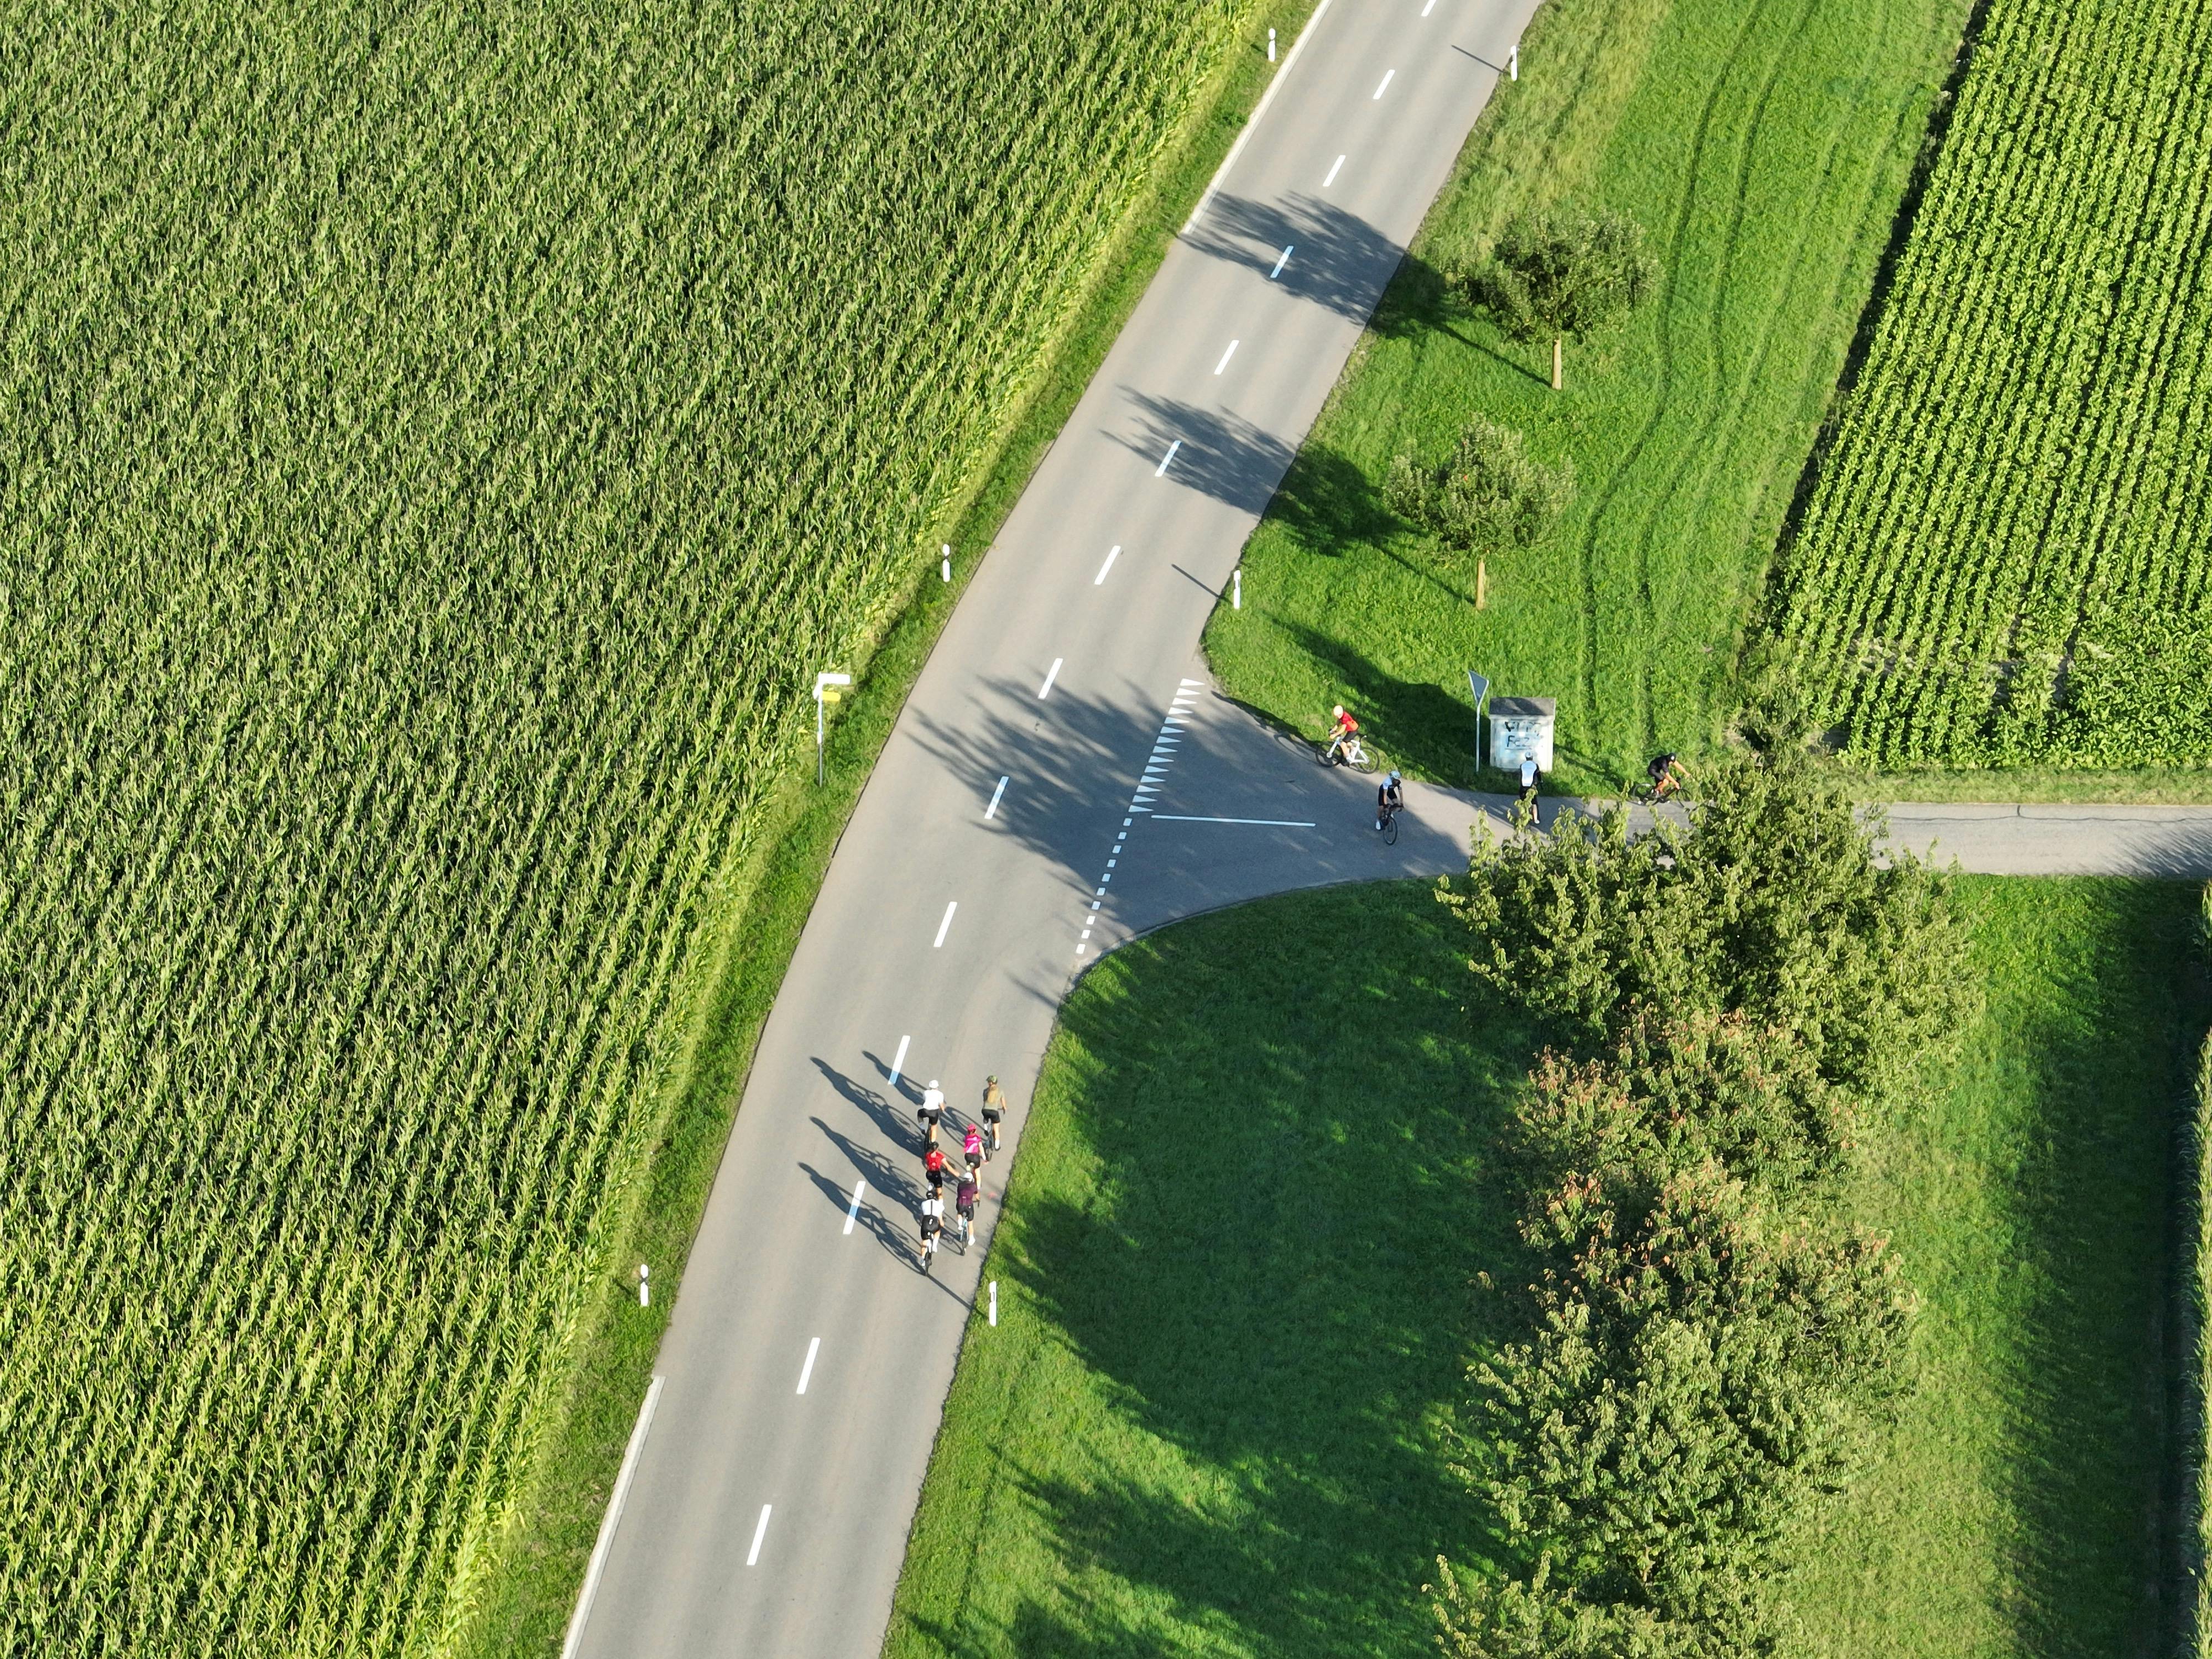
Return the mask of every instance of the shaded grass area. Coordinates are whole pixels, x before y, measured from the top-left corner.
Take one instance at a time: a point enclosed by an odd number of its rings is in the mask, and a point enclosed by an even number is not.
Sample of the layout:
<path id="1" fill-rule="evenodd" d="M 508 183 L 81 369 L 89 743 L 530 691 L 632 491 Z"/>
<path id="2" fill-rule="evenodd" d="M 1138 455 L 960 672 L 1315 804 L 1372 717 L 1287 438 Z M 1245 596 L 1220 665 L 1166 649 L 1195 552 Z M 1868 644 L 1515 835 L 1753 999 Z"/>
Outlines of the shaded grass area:
<path id="1" fill-rule="evenodd" d="M 1526 38 L 1521 80 L 1499 88 L 1363 344 L 1246 552 L 1242 611 L 1218 611 L 1206 635 L 1209 658 L 1227 690 L 1290 726 L 1313 733 L 1337 700 L 1361 713 L 1382 753 L 1419 773 L 1461 783 L 1475 780 L 1465 670 L 1480 669 L 1502 693 L 1558 696 L 1561 787 L 1594 790 L 1629 779 L 1661 747 L 1692 754 L 1717 737 L 1734 703 L 1736 658 L 1754 592 L 1843 362 L 1967 11 L 1964 0 L 1754 0 L 1732 8 L 1662 0 L 1552 0 Z M 1513 210 L 1550 198 L 1626 212 L 1644 224 L 1666 270 L 1659 296 L 1619 333 L 1567 349 L 1565 393 L 1547 390 L 1548 347 L 1516 344 L 1447 297 L 1438 270 L 1480 253 Z M 1545 460 L 1571 459 L 1581 483 L 1576 504 L 1540 546 L 1488 562 L 1489 608 L 1474 609 L 1474 568 L 1399 524 L 1381 503 L 1380 485 L 1394 453 L 1441 457 L 1468 416 L 1480 413 L 1522 430 Z"/>
<path id="2" fill-rule="evenodd" d="M 823 786 L 816 786 L 811 740 L 793 756 L 775 795 L 763 805 L 755 855 L 731 875 L 720 908 L 719 965 L 710 975 L 664 1139 L 617 1261 L 651 1262 L 657 1294 L 650 1310 L 638 1307 L 634 1279 L 607 1280 L 590 1316 L 553 1425 L 538 1451 L 528 1487 L 501 1527 L 496 1559 L 451 1650 L 466 1656 L 558 1651 L 763 1029 L 843 829 L 915 679 L 975 568 L 1158 270 L 1176 234 L 1257 101 L 1271 76 L 1263 42 L 1269 25 L 1291 39 L 1310 12 L 1315 0 L 1272 0 L 1257 8 L 1242 43 L 1159 162 L 1152 181 L 1100 264 L 1100 275 L 961 509 L 951 536 L 953 581 L 924 579 L 866 662 L 828 734 Z"/>
<path id="3" fill-rule="evenodd" d="M 1502 1263 L 1511 1219 L 1481 1183 L 1486 1147 L 1528 1062 L 1529 1032 L 1504 1013 L 1471 1026 L 1458 1012 L 1469 989 L 1445 915 L 1419 885 L 1394 884 L 1296 896 L 1193 921 L 1125 947 L 1087 975 L 1070 1000 L 1044 1068 L 990 1266 L 1000 1285 L 1001 1323 L 971 1329 L 910 1547 L 888 1655 L 1407 1654 L 1426 1645 L 1422 1589 L 1439 1551 L 1463 1555 L 1486 1532 L 1484 1513 L 1445 1466 L 1441 1431 L 1458 1391 L 1473 1274 Z"/>
<path id="4" fill-rule="evenodd" d="M 1982 878 L 1962 880 L 1989 1009 L 1943 1085 L 1881 1140 L 1860 1201 L 1869 1221 L 1891 1229 L 1925 1308 L 1914 1340 L 1919 1381 L 1885 1461 L 1850 1498 L 1797 1586 L 1808 1651 L 1827 1656 L 2164 1653 L 2174 1604 L 2163 1595 L 2160 1567 L 2184 1427 L 2172 1407 L 2179 1364 L 2171 1350 L 2177 1149 L 2207 1009 L 2193 887 L 2179 884 Z"/>
<path id="5" fill-rule="evenodd" d="M 1049 1054 L 988 1270 L 1000 1282 L 1001 1324 L 971 1327 L 910 1545 L 887 1651 L 896 1659 L 1014 1655 L 1358 1655 L 1425 1651 L 1432 1556 L 1481 1561 L 1492 1548 L 1489 1516 L 1446 1466 L 1465 1356 L 1502 1334 L 1477 1328 L 1476 1273 L 1512 1273 L 1514 1197 L 1492 1176 L 1492 1146 L 1540 1033 L 1505 1008 L 1476 1006 L 1455 936 L 1425 885 L 1396 884 L 1286 896 L 1179 926 L 1117 951 L 1077 987 Z M 2167 1328 L 2174 1145 L 2207 1009 L 2190 887 L 2148 882 L 1962 879 L 1989 1009 L 1952 1065 L 1883 1133 L 1854 1202 L 1893 1239 L 1926 1305 L 1913 1340 L 1918 1382 L 1884 1458 L 1823 1522 L 1792 1592 L 1806 1654 L 2131 1654 L 2155 1650 L 2167 1627 L 2159 1565 L 2178 1436 Z"/>

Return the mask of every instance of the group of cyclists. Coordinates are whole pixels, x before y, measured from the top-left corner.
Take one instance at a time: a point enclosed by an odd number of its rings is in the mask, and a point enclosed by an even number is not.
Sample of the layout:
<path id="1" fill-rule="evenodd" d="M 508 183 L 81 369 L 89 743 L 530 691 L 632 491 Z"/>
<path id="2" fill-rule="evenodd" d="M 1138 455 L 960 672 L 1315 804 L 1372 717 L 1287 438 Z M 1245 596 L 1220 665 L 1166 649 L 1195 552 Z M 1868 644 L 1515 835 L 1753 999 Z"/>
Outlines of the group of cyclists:
<path id="1" fill-rule="evenodd" d="M 980 1171 L 999 1148 L 1006 1101 L 995 1073 L 986 1079 L 979 1115 L 959 1127 L 961 1146 L 957 1164 L 940 1144 L 940 1131 L 947 1101 L 937 1079 L 925 1087 L 916 1116 L 922 1128 L 925 1194 L 921 1204 L 919 1257 L 921 1270 L 928 1273 L 947 1228 L 944 1189 L 950 1179 L 954 1188 L 953 1218 L 963 1250 L 971 1236 L 980 1185 Z"/>
<path id="2" fill-rule="evenodd" d="M 1358 740 L 1359 722 L 1340 703 L 1332 709 L 1331 733 L 1320 756 L 1324 764 L 1352 764 L 1362 770 L 1371 769 L 1371 763 Z M 1656 757 L 1647 766 L 1647 782 L 1636 793 L 1640 799 L 1656 803 L 1681 793 L 1682 780 L 1678 755 L 1669 750 Z M 1404 804 L 1401 775 L 1394 768 L 1377 788 L 1376 830 L 1388 832 Z M 1519 767 L 1522 800 L 1534 804 L 1541 776 L 1534 757 L 1523 757 Z"/>

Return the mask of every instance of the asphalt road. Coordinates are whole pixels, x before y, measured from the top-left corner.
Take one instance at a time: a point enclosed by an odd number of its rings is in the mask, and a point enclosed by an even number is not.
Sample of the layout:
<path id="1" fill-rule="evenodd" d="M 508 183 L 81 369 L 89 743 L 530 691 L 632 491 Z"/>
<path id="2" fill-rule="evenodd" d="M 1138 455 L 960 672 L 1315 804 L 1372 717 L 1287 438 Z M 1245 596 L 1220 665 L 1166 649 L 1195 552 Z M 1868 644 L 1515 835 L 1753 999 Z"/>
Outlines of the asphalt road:
<path id="1" fill-rule="evenodd" d="M 925 1278 L 914 1267 L 920 1158 L 913 1103 L 933 1077 L 964 1109 L 994 1070 L 1010 1091 L 1016 1138 L 1058 1005 L 1077 971 L 1121 939 L 1175 915 L 1298 884 L 1448 868 L 1464 856 L 1467 813 L 1415 792 L 1413 823 L 1395 848 L 1371 834 L 1371 781 L 1322 770 L 1207 692 L 1194 656 L 1202 624 L 1518 38 L 1536 0 L 1330 0 L 1213 196 L 1175 247 L 1001 533 L 922 674 L 842 842 L 768 1024 L 671 1320 L 654 1409 L 581 1630 L 581 1654 L 674 1659 L 713 1654 L 845 1659 L 877 1650 L 1008 1161 L 990 1165 L 976 1243 Z"/>

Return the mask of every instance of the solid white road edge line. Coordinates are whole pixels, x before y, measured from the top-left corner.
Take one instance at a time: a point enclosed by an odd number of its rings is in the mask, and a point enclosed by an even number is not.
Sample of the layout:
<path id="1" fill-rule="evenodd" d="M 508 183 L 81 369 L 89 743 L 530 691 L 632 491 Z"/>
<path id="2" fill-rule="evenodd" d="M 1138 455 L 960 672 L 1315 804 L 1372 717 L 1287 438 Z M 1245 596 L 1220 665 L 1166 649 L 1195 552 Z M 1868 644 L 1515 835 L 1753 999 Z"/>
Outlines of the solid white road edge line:
<path id="1" fill-rule="evenodd" d="M 857 1181 L 848 1217 L 842 1231 L 844 1235 L 849 1235 L 853 1232 L 866 1189 L 865 1179 Z"/>
<path id="2" fill-rule="evenodd" d="M 1347 158 L 1346 155 L 1340 155 L 1331 167 L 1323 182 L 1323 189 L 1328 188 L 1333 184 L 1345 161 Z"/>
<path id="3" fill-rule="evenodd" d="M 984 816 L 986 822 L 993 819 L 1006 786 L 1010 780 L 1010 776 L 1002 776 L 998 781 Z"/>
<path id="4" fill-rule="evenodd" d="M 1172 441 L 1162 461 L 1156 470 L 1155 477 L 1163 477 L 1181 447 L 1181 440 L 1177 439 Z"/>
<path id="5" fill-rule="evenodd" d="M 1309 828 L 1316 827 L 1314 822 L 1307 821 L 1263 820 L 1249 818 L 1158 814 L 1154 815 L 1156 821 L 1198 822 L 1237 824 Z"/>
<path id="6" fill-rule="evenodd" d="M 1379 100 L 1395 75 L 1395 68 L 1386 72 L 1372 97 L 1372 100 Z"/>
<path id="7" fill-rule="evenodd" d="M 904 1060 L 908 1053 L 910 1042 L 910 1035 L 902 1035 L 896 1052 L 887 1080 L 890 1086 L 896 1086 L 902 1073 Z"/>
<path id="8" fill-rule="evenodd" d="M 1269 275 L 1269 280 L 1273 281 L 1279 277 L 1287 261 L 1294 249 L 1294 245 L 1286 245 Z"/>
<path id="9" fill-rule="evenodd" d="M 1214 374 L 1217 378 L 1223 373 L 1240 343 L 1238 340 L 1232 339 L 1217 365 Z"/>
<path id="10" fill-rule="evenodd" d="M 772 1505 L 763 1504 L 746 1562 L 748 1568 L 757 1565 L 761 1551 L 772 1510 Z"/>
<path id="11" fill-rule="evenodd" d="M 1038 700 L 1043 700 L 1048 695 L 1065 659 L 1057 657 L 1051 665 L 1037 695 Z"/>
<path id="12" fill-rule="evenodd" d="M 652 1379 L 626 1451 L 587 1569 L 586 1576 L 564 1643 L 562 1659 L 574 1659 L 580 1647 L 599 1582 L 613 1540 L 627 1492 L 641 1455 L 664 1379 L 655 1375 Z"/>
<path id="13" fill-rule="evenodd" d="M 1119 544 L 1115 544 L 1110 550 L 1097 574 L 1094 579 L 1094 586 L 1101 586 L 1111 567 L 1121 549 Z"/>
<path id="14" fill-rule="evenodd" d="M 933 948 L 941 948 L 944 943 L 957 907 L 957 901 L 949 902 L 937 933 Z"/>
<path id="15" fill-rule="evenodd" d="M 1275 77 L 1272 80 L 1183 227 L 1182 234 L 1188 234 L 1212 201 L 1249 138 L 1268 109 L 1279 88 L 1282 85 L 1329 7 L 1332 0 L 1321 0 L 1285 58 Z"/>
<path id="16" fill-rule="evenodd" d="M 820 1336 L 815 1336 L 810 1343 L 799 1380 L 796 1393 L 799 1395 L 805 1395 L 821 1343 Z"/>

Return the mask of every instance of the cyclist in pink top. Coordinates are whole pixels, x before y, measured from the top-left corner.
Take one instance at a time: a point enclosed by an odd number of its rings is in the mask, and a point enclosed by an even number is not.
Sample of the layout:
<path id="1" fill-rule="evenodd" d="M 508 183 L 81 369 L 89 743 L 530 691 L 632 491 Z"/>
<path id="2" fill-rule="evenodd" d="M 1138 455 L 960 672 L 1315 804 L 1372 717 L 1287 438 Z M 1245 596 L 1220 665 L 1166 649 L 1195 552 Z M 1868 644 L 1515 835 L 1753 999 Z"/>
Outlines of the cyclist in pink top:
<path id="1" fill-rule="evenodd" d="M 980 1127 L 971 1121 L 966 1128 L 963 1139 L 963 1155 L 968 1169 L 972 1172 L 979 1169 L 984 1160 L 984 1150 Z"/>

